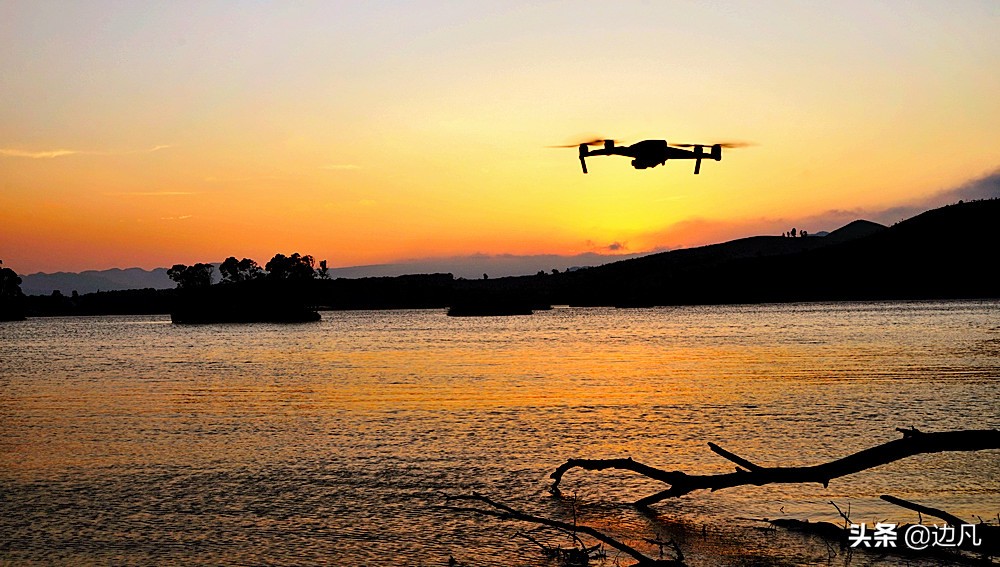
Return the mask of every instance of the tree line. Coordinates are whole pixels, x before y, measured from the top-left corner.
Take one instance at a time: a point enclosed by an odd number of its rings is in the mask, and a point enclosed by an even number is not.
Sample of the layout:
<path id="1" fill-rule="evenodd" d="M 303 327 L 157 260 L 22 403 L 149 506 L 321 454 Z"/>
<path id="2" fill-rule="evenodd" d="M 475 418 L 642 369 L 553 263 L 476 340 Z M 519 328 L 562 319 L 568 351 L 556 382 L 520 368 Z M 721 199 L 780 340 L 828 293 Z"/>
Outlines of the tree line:
<path id="1" fill-rule="evenodd" d="M 315 279 L 330 279 L 327 260 L 322 260 L 317 263 L 312 255 L 302 255 L 296 252 L 288 256 L 278 253 L 262 267 L 254 260 L 247 258 L 238 260 L 233 256 L 226 258 L 218 267 L 221 276 L 220 283 L 229 284 L 255 280 L 288 281 L 303 281 Z M 176 264 L 167 270 L 168 277 L 177 284 L 178 289 L 204 288 L 212 285 L 215 267 L 211 264 L 197 263 L 190 266 L 183 264 Z"/>

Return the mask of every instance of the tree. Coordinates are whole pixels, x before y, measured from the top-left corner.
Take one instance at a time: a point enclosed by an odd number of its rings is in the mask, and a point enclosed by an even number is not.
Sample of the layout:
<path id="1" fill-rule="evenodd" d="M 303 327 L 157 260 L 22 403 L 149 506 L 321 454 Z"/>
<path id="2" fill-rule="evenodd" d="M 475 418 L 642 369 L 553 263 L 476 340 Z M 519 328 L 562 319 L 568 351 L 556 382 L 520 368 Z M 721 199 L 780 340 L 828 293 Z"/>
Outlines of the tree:
<path id="1" fill-rule="evenodd" d="M 265 266 L 269 278 L 281 280 L 304 280 L 313 279 L 316 275 L 314 267 L 315 263 L 314 258 L 310 255 L 301 255 L 297 252 L 287 257 L 280 253 L 275 255 Z"/>
<path id="2" fill-rule="evenodd" d="M 321 260 L 319 263 L 320 268 L 317 271 L 318 277 L 322 279 L 328 279 L 330 278 L 328 266 L 327 264 L 327 260 Z"/>
<path id="3" fill-rule="evenodd" d="M 189 289 L 207 287 L 211 285 L 214 268 L 211 264 L 197 263 L 192 266 L 187 266 L 183 264 L 176 264 L 166 271 L 169 278 L 177 283 L 179 289 Z"/>
<path id="4" fill-rule="evenodd" d="M 24 299 L 24 295 L 20 287 L 22 280 L 12 269 L 0 267 L 0 321 L 7 321 L 22 320 L 25 318 Z"/>
<path id="5" fill-rule="evenodd" d="M 20 288 L 22 280 L 15 271 L 9 268 L 0 268 L 0 297 L 6 297 L 10 298 L 19 297 L 23 294 Z"/>
<path id="6" fill-rule="evenodd" d="M 263 271 L 254 260 L 247 258 L 237 261 L 235 257 L 231 256 L 220 264 L 219 269 L 223 283 L 233 283 L 252 280 L 263 276 Z"/>

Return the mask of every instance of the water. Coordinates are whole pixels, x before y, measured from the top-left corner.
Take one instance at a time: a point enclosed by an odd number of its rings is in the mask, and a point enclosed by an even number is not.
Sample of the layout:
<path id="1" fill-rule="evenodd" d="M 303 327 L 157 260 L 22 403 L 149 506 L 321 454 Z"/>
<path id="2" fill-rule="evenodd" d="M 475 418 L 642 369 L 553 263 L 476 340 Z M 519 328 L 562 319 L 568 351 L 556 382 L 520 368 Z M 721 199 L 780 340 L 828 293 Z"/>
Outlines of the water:
<path id="1" fill-rule="evenodd" d="M 877 500 L 884 492 L 950 511 L 966 519 L 1000 513 L 1000 460 L 996 451 L 923 455 L 831 482 L 829 489 L 816 485 L 748 487 L 697 493 L 656 505 L 654 515 L 643 515 L 627 504 L 666 487 L 628 473 L 571 471 L 562 482 L 563 499 L 548 494 L 548 475 L 568 457 L 631 457 L 646 464 L 698 473 L 729 472 L 733 465 L 707 450 L 709 440 L 762 465 L 815 464 L 899 437 L 894 428 L 913 425 L 924 430 L 1000 428 L 1000 302 L 980 301 L 689 307 L 626 310 L 559 308 L 529 317 L 448 318 L 440 311 L 325 312 L 317 324 L 174 326 L 164 317 L 102 317 L 35 319 L 0 326 L 0 564 L 99 564 L 446 565 L 450 555 L 469 565 L 551 565 L 528 540 L 512 536 L 527 526 L 440 508 L 443 494 L 484 493 L 538 515 L 581 521 L 615 534 L 654 556 L 657 549 L 642 538 L 681 538 L 692 565 L 749 564 L 758 555 L 793 564 L 828 564 L 827 548 L 797 536 L 756 532 L 753 517 L 837 520 L 831 499 L 859 520 L 915 521 L 915 515 Z"/>

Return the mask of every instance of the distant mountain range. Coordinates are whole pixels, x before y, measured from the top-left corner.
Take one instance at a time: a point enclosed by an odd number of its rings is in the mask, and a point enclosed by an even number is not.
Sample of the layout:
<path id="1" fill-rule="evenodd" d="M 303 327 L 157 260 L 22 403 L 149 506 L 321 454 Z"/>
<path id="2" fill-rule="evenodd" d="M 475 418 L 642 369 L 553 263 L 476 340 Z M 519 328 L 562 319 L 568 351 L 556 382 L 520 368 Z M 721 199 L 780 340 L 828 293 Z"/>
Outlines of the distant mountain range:
<path id="1" fill-rule="evenodd" d="M 411 260 L 394 263 L 335 268 L 330 269 L 331 278 L 393 277 L 401 275 L 431 273 L 451 273 L 457 277 L 480 278 L 486 273 L 492 278 L 534 274 L 540 271 L 550 272 L 553 268 L 562 271 L 595 266 L 618 260 L 639 257 L 641 254 L 607 255 L 592 253 L 568 256 L 554 255 L 491 255 L 479 254 L 463 256 Z M 95 271 L 22 274 L 22 291 L 28 295 L 48 295 L 57 289 L 66 296 L 77 290 L 78 294 L 132 289 L 170 289 L 176 285 L 167 275 L 167 267 L 148 270 L 139 268 L 115 269 Z"/>
<path id="2" fill-rule="evenodd" d="M 454 259 L 330 270 L 336 280 L 315 282 L 303 290 L 310 305 L 320 309 L 368 309 L 447 306 L 463 301 L 479 304 L 515 303 L 539 306 L 558 304 L 632 306 L 767 302 L 1000 297 L 1000 282 L 994 271 L 1000 237 L 993 227 L 1000 214 L 1000 198 L 955 204 L 928 211 L 889 227 L 859 219 L 821 237 L 754 236 L 718 244 L 622 259 L 594 254 L 574 257 L 542 256 L 530 257 L 536 264 L 525 264 L 520 256 L 479 256 L 470 277 L 464 279 L 456 268 L 471 266 Z M 79 303 L 80 312 L 159 312 L 173 291 L 164 269 L 154 270 L 129 269 L 75 274 L 25 275 L 22 290 L 43 300 L 55 288 L 68 295 L 75 289 L 82 295 L 95 290 L 112 291 Z M 37 301 L 37 310 L 52 313 L 73 312 L 65 306 L 46 307 Z M 144 293 L 118 292 L 114 289 L 161 288 Z M 502 277 L 511 266 L 518 266 L 523 275 Z M 591 266 L 569 271 L 568 266 Z"/>
<path id="3" fill-rule="evenodd" d="M 90 270 L 78 273 L 60 272 L 50 274 L 42 273 L 22 275 L 21 290 L 27 295 L 47 295 L 56 290 L 68 295 L 75 291 L 81 294 L 102 291 L 151 288 L 156 289 L 166 289 L 176 286 L 166 274 L 167 268 L 159 268 L 152 270 L 137 268 L 120 269 L 115 268 L 101 271 Z"/>
<path id="4" fill-rule="evenodd" d="M 347 278 L 342 270 L 329 280 L 263 280 L 204 288 L 213 301 L 234 300 L 236 313 L 256 310 L 260 301 L 238 301 L 259 292 L 263 298 L 276 304 L 294 299 L 310 309 L 366 309 L 451 308 L 467 314 L 520 312 L 555 305 L 639 307 L 666 305 L 967 298 L 1000 298 L 1000 280 L 994 273 L 1000 237 L 993 227 L 1000 214 L 1000 199 L 960 203 L 934 209 L 888 227 L 868 221 L 854 221 L 824 236 L 755 236 L 703 247 L 664 252 L 573 270 L 540 269 L 531 275 L 460 278 L 439 271 L 443 266 L 413 263 Z M 158 277 L 166 271 L 132 269 L 82 273 L 90 280 L 65 278 L 63 295 L 33 294 L 24 300 L 27 316 L 172 313 L 183 294 Z M 131 287 L 127 290 L 86 293 L 79 284 L 88 281 L 89 285 Z M 385 275 L 394 268 L 412 275 Z M 546 257 L 547 266 L 557 257 Z M 69 297 L 74 288 L 80 297 Z"/>

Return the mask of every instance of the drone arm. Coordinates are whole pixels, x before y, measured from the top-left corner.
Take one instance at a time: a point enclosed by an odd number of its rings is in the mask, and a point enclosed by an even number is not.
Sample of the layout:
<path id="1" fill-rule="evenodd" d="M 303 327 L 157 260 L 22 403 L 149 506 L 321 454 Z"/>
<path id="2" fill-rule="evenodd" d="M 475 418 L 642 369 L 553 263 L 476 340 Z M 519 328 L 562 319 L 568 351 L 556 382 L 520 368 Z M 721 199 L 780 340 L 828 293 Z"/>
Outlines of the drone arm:
<path id="1" fill-rule="evenodd" d="M 586 174 L 588 173 L 586 165 L 585 159 L 589 152 L 589 150 L 586 144 L 581 144 L 579 148 L 579 157 L 583 173 Z"/>

